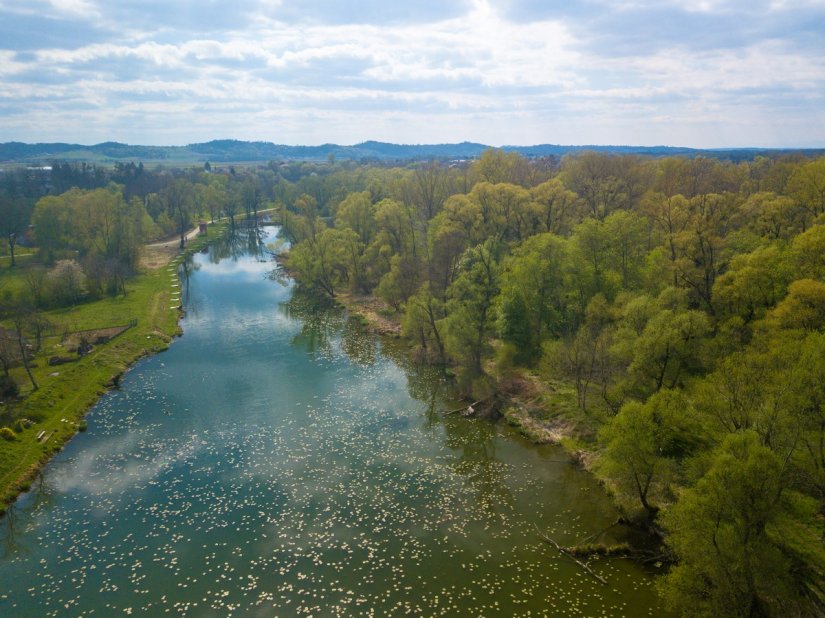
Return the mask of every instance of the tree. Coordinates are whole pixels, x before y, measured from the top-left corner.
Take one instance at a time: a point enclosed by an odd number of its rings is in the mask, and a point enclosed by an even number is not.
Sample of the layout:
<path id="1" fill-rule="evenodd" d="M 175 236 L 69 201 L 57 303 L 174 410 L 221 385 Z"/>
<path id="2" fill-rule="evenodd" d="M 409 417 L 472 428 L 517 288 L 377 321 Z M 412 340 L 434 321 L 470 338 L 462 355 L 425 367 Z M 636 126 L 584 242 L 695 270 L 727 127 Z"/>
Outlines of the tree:
<path id="1" fill-rule="evenodd" d="M 455 195 L 447 199 L 442 210 L 430 221 L 428 233 L 428 252 L 429 262 L 428 276 L 431 286 L 431 292 L 445 302 L 447 289 L 454 279 L 457 271 L 460 259 L 466 250 L 480 238 L 481 216 L 480 207 L 463 195 Z"/>
<path id="2" fill-rule="evenodd" d="M 166 207 L 167 214 L 175 221 L 177 231 L 180 237 L 180 248 L 182 251 L 185 245 L 186 234 L 191 224 L 193 216 L 197 213 L 193 197 L 194 191 L 191 183 L 183 179 L 178 179 L 163 190 L 162 194 Z"/>
<path id="3" fill-rule="evenodd" d="M 574 290 L 578 315 L 582 317 L 588 303 L 593 296 L 601 294 L 610 299 L 614 298 L 620 283 L 620 275 L 613 268 L 612 244 L 604 221 L 588 218 L 575 227 L 568 246 L 567 269 L 570 290 Z"/>
<path id="4" fill-rule="evenodd" d="M 714 305 L 721 320 L 737 316 L 747 324 L 764 316 L 765 312 L 776 304 L 782 297 L 792 276 L 790 271 L 786 252 L 781 245 L 772 244 L 758 248 L 751 253 L 738 255 L 733 258 L 729 270 L 716 279 L 713 290 Z"/>
<path id="5" fill-rule="evenodd" d="M 444 201 L 450 194 L 450 181 L 445 168 L 435 163 L 431 162 L 416 168 L 410 180 L 410 184 L 412 191 L 412 198 L 418 210 L 423 221 L 430 221 L 440 210 Z"/>
<path id="6" fill-rule="evenodd" d="M 821 157 L 797 167 L 793 172 L 788 181 L 787 191 L 806 212 L 808 220 L 812 220 L 825 212 L 825 157 Z"/>
<path id="7" fill-rule="evenodd" d="M 56 256 L 56 252 L 70 245 L 71 210 L 67 206 L 67 201 L 79 194 L 79 190 L 73 189 L 65 194 L 58 196 L 47 196 L 42 198 L 36 203 L 32 217 L 32 224 L 34 228 L 34 235 L 41 256 L 48 262 L 52 262 Z"/>
<path id="8" fill-rule="evenodd" d="M 481 155 L 471 166 L 471 173 L 475 178 L 477 182 L 485 182 L 493 184 L 502 183 L 511 183 L 523 186 L 528 186 L 531 175 L 527 161 L 517 153 L 512 152 L 508 153 L 500 149 L 487 149 Z"/>
<path id="9" fill-rule="evenodd" d="M 786 241 L 804 227 L 800 215 L 802 210 L 792 198 L 770 192 L 760 192 L 750 196 L 740 209 L 740 215 L 746 219 L 748 225 L 754 232 L 763 237 L 772 240 L 782 239 Z"/>
<path id="10" fill-rule="evenodd" d="M 486 182 L 480 182 L 475 185 L 467 196 L 469 200 L 478 204 L 481 214 L 482 233 L 484 238 L 494 238 L 498 240 L 519 240 L 528 235 L 535 232 L 539 221 L 540 212 L 531 202 L 529 193 L 523 188 L 514 184 L 505 183 L 493 184 Z"/>
<path id="11" fill-rule="evenodd" d="M 297 279 L 304 285 L 310 288 L 316 289 L 334 299 L 336 290 L 340 285 L 348 280 L 349 274 L 346 267 L 348 257 L 342 235 L 353 231 L 327 228 L 320 220 L 316 222 L 317 229 L 314 235 L 307 238 L 292 248 L 289 253 L 287 263 L 291 271 L 295 272 Z"/>
<path id="12" fill-rule="evenodd" d="M 635 205 L 646 188 L 652 168 L 648 167 L 640 157 L 620 156 L 594 152 L 585 152 L 578 155 L 566 158 L 563 167 L 562 179 L 565 185 L 581 197 L 585 205 L 589 216 L 601 221 L 617 209 L 628 209 Z"/>
<path id="13" fill-rule="evenodd" d="M 493 333 L 494 321 L 493 302 L 499 290 L 499 268 L 496 258 L 497 250 L 495 244 L 491 239 L 483 244 L 472 248 L 465 253 L 460 269 L 460 273 L 448 290 L 448 315 L 444 322 L 445 330 L 445 348 L 452 358 L 456 359 L 467 372 L 467 376 L 471 378 L 483 375 L 482 361 L 489 345 L 489 337 Z"/>
<path id="14" fill-rule="evenodd" d="M 375 235 L 377 228 L 375 217 L 375 208 L 371 201 L 369 192 L 351 193 L 339 204 L 335 217 L 336 227 L 347 227 L 353 230 L 365 246 L 371 243 Z"/>
<path id="15" fill-rule="evenodd" d="M 677 258 L 674 264 L 678 282 L 693 294 L 697 303 L 703 303 L 708 312 L 713 313 L 712 292 L 716 277 L 725 269 L 727 256 L 725 238 L 727 234 L 727 227 L 736 205 L 736 197 L 728 194 L 699 195 L 690 201 L 690 223 L 674 240 Z"/>
<path id="16" fill-rule="evenodd" d="M 783 329 L 799 329 L 807 331 L 821 330 L 825 325 L 825 283 L 811 279 L 798 279 L 790 284 L 786 298 L 779 303 L 767 316 L 767 322 Z"/>
<path id="17" fill-rule="evenodd" d="M 607 237 L 614 264 L 618 264 L 618 271 L 621 276 L 621 284 L 623 289 L 634 289 L 640 287 L 645 257 L 648 252 L 650 235 L 648 222 L 641 216 L 631 211 L 623 210 L 612 213 L 604 221 L 604 232 Z"/>
<path id="18" fill-rule="evenodd" d="M 402 333 L 418 344 L 422 357 L 442 364 L 446 363 L 446 353 L 442 331 L 444 327 L 443 321 L 446 316 L 446 309 L 443 301 L 431 293 L 428 283 L 424 283 L 418 291 L 407 300 L 402 325 Z"/>
<path id="19" fill-rule="evenodd" d="M 790 253 L 791 263 L 794 273 L 799 277 L 821 280 L 825 279 L 825 225 L 816 225 L 792 239 Z"/>
<path id="20" fill-rule="evenodd" d="M 679 256 L 677 245 L 677 240 L 690 223 L 689 202 L 681 195 L 667 195 L 660 193 L 648 193 L 641 203 L 640 208 L 653 222 L 661 237 L 661 241 L 666 248 L 667 254 L 671 264 L 673 276 L 673 287 L 678 286 L 678 276 L 676 268 L 676 263 Z"/>
<path id="21" fill-rule="evenodd" d="M 746 431 L 728 435 L 722 444 L 713 451 L 708 470 L 693 487 L 684 491 L 677 502 L 663 518 L 669 532 L 668 541 L 680 561 L 661 582 L 660 588 L 670 609 L 682 615 L 715 617 L 722 616 L 740 616 L 744 618 L 773 615 L 794 615 L 782 611 L 783 599 L 794 599 L 796 590 L 789 560 L 774 539 L 774 529 L 782 513 L 781 497 L 786 486 L 783 462 L 768 448 L 761 445 L 755 432 Z"/>
<path id="22" fill-rule="evenodd" d="M 31 209 L 28 201 L 23 198 L 14 197 L 4 192 L 0 191 L 0 234 L 6 241 L 8 246 L 10 257 L 10 267 L 16 266 L 15 257 L 15 247 L 19 237 L 25 229 L 29 221 L 31 214 Z"/>
<path id="23" fill-rule="evenodd" d="M 565 328 L 565 281 L 564 262 L 566 254 L 566 241 L 551 233 L 544 233 L 529 238 L 516 247 L 510 257 L 504 260 L 501 293 L 499 300 L 498 329 L 503 340 L 516 346 L 517 352 L 516 361 L 530 363 L 538 357 L 544 339 L 550 336 L 559 336 Z"/>
<path id="24" fill-rule="evenodd" d="M 605 447 L 599 462 L 599 470 L 613 481 L 625 502 L 632 495 L 638 500 L 650 519 L 656 516 L 660 508 L 653 500 L 660 501 L 665 498 L 669 484 L 675 475 L 677 459 L 686 455 L 694 438 L 685 414 L 689 406 L 683 395 L 677 391 L 663 390 L 648 399 L 644 404 L 634 401 L 624 404 L 616 416 L 610 419 L 599 432 L 599 440 Z"/>
<path id="25" fill-rule="evenodd" d="M 529 189 L 530 196 L 533 202 L 538 208 L 543 225 L 543 231 L 550 232 L 561 235 L 567 233 L 576 221 L 577 215 L 578 196 L 574 192 L 567 189 L 558 178 L 554 178 Z"/>
<path id="26" fill-rule="evenodd" d="M 645 325 L 643 331 L 632 343 L 632 360 L 628 368 L 628 376 L 632 390 L 640 394 L 649 394 L 665 388 L 673 389 L 681 384 L 683 379 L 697 370 L 701 362 L 702 345 L 711 328 L 710 322 L 705 314 L 699 311 L 693 310 L 663 308 L 656 312 Z"/>
<path id="27" fill-rule="evenodd" d="M 16 347 L 13 353 L 23 366 L 32 385 L 32 390 L 36 391 L 39 387 L 31 371 L 31 355 L 24 331 L 29 326 L 33 311 L 23 303 L 14 303 L 0 308 L 0 316 L 6 317 L 14 328 L 14 331 L 0 331 L 0 335 L 7 340 L 3 344 L 4 349 L 2 353 L 5 359 L 3 362 L 5 374 L 8 375 L 10 348 Z"/>

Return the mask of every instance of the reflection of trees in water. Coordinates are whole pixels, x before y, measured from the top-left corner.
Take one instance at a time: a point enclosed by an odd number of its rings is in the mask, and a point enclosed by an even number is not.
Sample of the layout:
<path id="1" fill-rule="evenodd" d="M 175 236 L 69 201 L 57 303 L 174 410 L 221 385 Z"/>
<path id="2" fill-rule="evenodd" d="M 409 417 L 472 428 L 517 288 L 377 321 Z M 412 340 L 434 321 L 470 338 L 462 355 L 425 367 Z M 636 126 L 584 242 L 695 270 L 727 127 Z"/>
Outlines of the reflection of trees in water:
<path id="1" fill-rule="evenodd" d="M 415 362 L 411 359 L 405 342 L 379 338 L 365 331 L 357 320 L 348 318 L 346 311 L 322 297 L 295 290 L 290 300 L 280 306 L 286 316 L 302 323 L 301 331 L 292 339 L 292 344 L 306 349 L 310 355 L 333 356 L 336 341 L 340 338 L 342 352 L 355 363 L 366 366 L 373 365 L 378 353 L 377 344 L 380 340 L 380 353 L 391 360 L 404 371 L 410 396 L 426 405 L 426 426 L 432 430 L 433 437 L 439 436 L 438 427 L 443 425 L 446 432 L 446 446 L 459 452 L 451 467 L 466 480 L 476 495 L 476 508 L 499 521 L 503 513 L 513 508 L 515 500 L 506 483 L 506 471 L 496 452 L 496 429 L 492 423 L 482 420 L 470 420 L 455 416 L 444 416 L 445 402 L 451 398 L 453 387 L 442 368 Z"/>
<path id="2" fill-rule="evenodd" d="M 411 397 L 428 405 L 425 414 L 428 428 L 433 430 L 442 424 L 442 420 L 445 400 L 450 397 L 450 385 L 442 367 L 416 362 L 411 359 L 406 342 L 398 340 L 381 339 L 381 353 L 390 359 L 405 372 L 408 391 Z"/>
<path id="3" fill-rule="evenodd" d="M 340 340 L 340 349 L 353 363 L 363 366 L 370 366 L 375 363 L 377 352 L 377 345 L 374 337 L 365 332 L 357 320 L 349 317 L 345 310 L 323 297 L 299 290 L 295 290 L 290 300 L 280 306 L 281 310 L 287 317 L 301 322 L 302 326 L 301 330 L 292 340 L 293 345 L 306 348 L 307 352 L 312 355 L 318 354 L 328 357 L 333 355 L 335 343 Z"/>
<path id="4" fill-rule="evenodd" d="M 345 322 L 345 312 L 339 307 L 317 296 L 296 290 L 288 302 L 280 304 L 280 309 L 289 319 L 301 321 L 301 331 L 292 339 L 291 344 L 297 347 L 305 348 L 311 356 L 319 355 L 330 358 L 333 354 L 333 343 L 341 331 Z"/>
<path id="5" fill-rule="evenodd" d="M 191 277 L 193 273 L 200 269 L 200 265 L 196 263 L 189 256 L 181 264 L 178 271 L 181 289 L 181 299 L 185 306 L 190 302 L 190 287 Z"/>
<path id="6" fill-rule="evenodd" d="M 19 511 L 16 504 L 11 504 L 2 519 L 2 532 L 0 533 L 2 536 L 2 558 L 5 559 L 19 553 L 23 550 L 23 546 L 18 542 L 18 534 L 22 532 L 22 526 L 19 521 Z"/>
<path id="7" fill-rule="evenodd" d="M 43 471 L 39 471 L 36 475 L 31 487 L 29 496 L 25 507 L 21 507 L 19 501 L 12 503 L 0 521 L 0 558 L 4 559 L 17 554 L 29 553 L 28 547 L 20 542 L 27 537 L 27 528 L 31 523 L 33 513 L 42 510 L 51 512 L 56 500 L 56 494 L 48 482 Z M 60 462 L 52 461 L 49 467 L 53 469 Z"/>
<path id="8" fill-rule="evenodd" d="M 377 347 L 375 338 L 364 332 L 363 328 L 357 319 L 350 317 L 344 323 L 341 336 L 342 350 L 351 361 L 361 366 L 367 367 L 374 365 L 376 359 Z"/>
<path id="9" fill-rule="evenodd" d="M 514 498 L 505 481 L 506 473 L 496 454 L 496 429 L 492 423 L 484 420 L 471 420 L 455 416 L 445 416 L 446 402 L 454 397 L 455 386 L 446 376 L 443 368 L 413 361 L 404 341 L 382 340 L 381 352 L 405 371 L 408 391 L 411 396 L 427 405 L 426 414 L 427 427 L 432 430 L 432 436 L 438 435 L 436 428 L 443 425 L 446 432 L 446 445 L 460 453 L 452 465 L 453 469 L 468 481 L 477 497 L 477 506 L 485 513 L 498 516 L 501 512 L 513 508 Z"/>
<path id="10" fill-rule="evenodd" d="M 227 233 L 211 243 L 209 249 L 209 262 L 216 264 L 225 259 L 237 260 L 247 255 L 251 255 L 257 259 L 264 259 L 268 256 L 264 240 L 267 235 L 265 228 L 256 226 L 241 226 L 227 229 Z"/>
<path id="11" fill-rule="evenodd" d="M 515 500 L 506 482 L 506 472 L 496 453 L 496 429 L 490 421 L 479 419 L 467 419 L 456 416 L 444 418 L 444 425 L 447 436 L 446 446 L 460 451 L 458 458 L 452 464 L 454 471 L 466 479 L 476 493 L 477 505 L 481 511 L 491 516 L 498 515 L 513 508 Z"/>

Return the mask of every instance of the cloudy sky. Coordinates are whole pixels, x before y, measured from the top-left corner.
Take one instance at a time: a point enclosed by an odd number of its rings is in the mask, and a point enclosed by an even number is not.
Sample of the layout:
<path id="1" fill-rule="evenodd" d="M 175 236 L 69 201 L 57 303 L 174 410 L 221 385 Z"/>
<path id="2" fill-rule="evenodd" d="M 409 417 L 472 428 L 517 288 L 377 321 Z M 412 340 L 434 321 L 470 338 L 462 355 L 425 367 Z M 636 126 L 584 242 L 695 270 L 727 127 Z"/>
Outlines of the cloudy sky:
<path id="1" fill-rule="evenodd" d="M 825 146 L 825 0 L 204 0 L 0 0 L 0 140 L 95 143 L 110 140 L 139 144 L 176 145 L 222 138 L 271 141 L 286 144 L 355 143 L 369 139 L 406 143 L 477 141 L 494 145 L 539 143 L 665 145 L 705 147 L 756 146 Z"/>

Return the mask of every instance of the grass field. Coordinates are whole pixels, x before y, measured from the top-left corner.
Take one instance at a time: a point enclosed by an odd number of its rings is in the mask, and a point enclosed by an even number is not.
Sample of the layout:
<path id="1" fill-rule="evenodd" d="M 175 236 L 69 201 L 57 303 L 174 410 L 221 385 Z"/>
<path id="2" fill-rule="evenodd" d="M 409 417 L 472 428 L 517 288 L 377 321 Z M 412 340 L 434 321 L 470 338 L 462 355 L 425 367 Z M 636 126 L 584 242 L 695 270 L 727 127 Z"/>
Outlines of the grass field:
<path id="1" fill-rule="evenodd" d="M 176 253 L 167 259 L 163 267 L 148 270 L 128 282 L 126 296 L 107 298 L 69 308 L 49 311 L 46 315 L 55 325 L 54 334 L 44 338 L 41 352 L 37 355 L 32 373 L 40 388 L 34 392 L 23 367 L 12 369 L 12 375 L 21 386 L 21 401 L 14 403 L 19 416 L 35 421 L 30 427 L 17 427 L 16 440 L 0 440 L 0 512 L 22 491 L 27 489 L 32 479 L 40 469 L 81 427 L 84 414 L 127 368 L 139 358 L 166 349 L 178 331 L 179 301 L 171 299 L 179 291 L 176 267 L 183 257 Z M 62 333 L 127 324 L 136 320 L 136 325 L 105 344 L 95 345 L 91 353 L 74 362 L 55 366 L 48 366 L 48 359 L 53 356 L 71 356 L 61 345 Z M 6 264 L 0 265 L 0 294 L 16 294 L 24 288 L 24 274 L 31 257 L 20 260 L 14 270 Z M 187 247 L 187 252 L 197 251 L 222 233 L 222 227 L 211 228 L 209 237 L 193 239 Z M 36 439 L 41 433 L 46 439 Z"/>

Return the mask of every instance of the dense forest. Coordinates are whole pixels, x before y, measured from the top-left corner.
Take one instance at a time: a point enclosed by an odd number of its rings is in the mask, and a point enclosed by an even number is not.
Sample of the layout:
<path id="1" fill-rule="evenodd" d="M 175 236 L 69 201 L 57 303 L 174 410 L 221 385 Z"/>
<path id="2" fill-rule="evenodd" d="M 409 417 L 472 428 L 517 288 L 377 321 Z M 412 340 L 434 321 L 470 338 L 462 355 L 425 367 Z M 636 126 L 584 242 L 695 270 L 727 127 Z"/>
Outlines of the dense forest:
<path id="1" fill-rule="evenodd" d="M 573 388 L 581 431 L 572 431 L 569 447 L 591 453 L 592 467 L 633 520 L 663 534 L 675 563 L 659 585 L 669 608 L 694 616 L 814 616 L 825 610 L 825 158 L 763 157 L 737 162 L 706 158 L 658 158 L 590 152 L 536 159 L 490 149 L 470 164 L 413 163 L 406 166 L 358 165 L 352 162 L 279 163 L 247 168 L 149 169 L 130 163 L 109 168 L 55 163 L 50 169 L 18 169 L 0 174 L 0 227 L 10 259 L 21 244 L 35 247 L 38 263 L 22 288 L 0 291 L 6 315 L 35 315 L 31 308 L 59 306 L 124 291 L 123 281 L 138 269 L 141 245 L 155 238 L 184 233 L 198 219 L 230 218 L 277 206 L 291 247 L 286 264 L 303 288 L 334 299 L 343 293 L 380 299 L 409 340 L 417 360 L 442 366 L 455 376 L 456 388 L 471 401 L 489 399 L 527 376 L 548 387 L 561 380 Z"/>
<path id="2" fill-rule="evenodd" d="M 635 519 L 662 531 L 677 563 L 661 581 L 661 590 L 670 608 L 692 615 L 820 615 L 825 609 L 823 526 L 825 498 L 825 159 L 758 159 L 740 164 L 701 158 L 648 158 L 586 153 L 555 162 L 527 160 L 513 153 L 489 151 L 466 169 L 424 164 L 414 169 L 362 170 L 361 190 L 323 199 L 307 193 L 292 202 L 284 213 L 284 228 L 293 244 L 287 265 L 303 285 L 333 298 L 342 291 L 379 297 L 395 312 L 419 359 L 448 366 L 457 374 L 457 385 L 471 401 L 488 397 L 514 376 L 529 373 L 574 383 L 581 415 L 597 429 L 580 447 L 597 453 L 593 467 Z"/>

